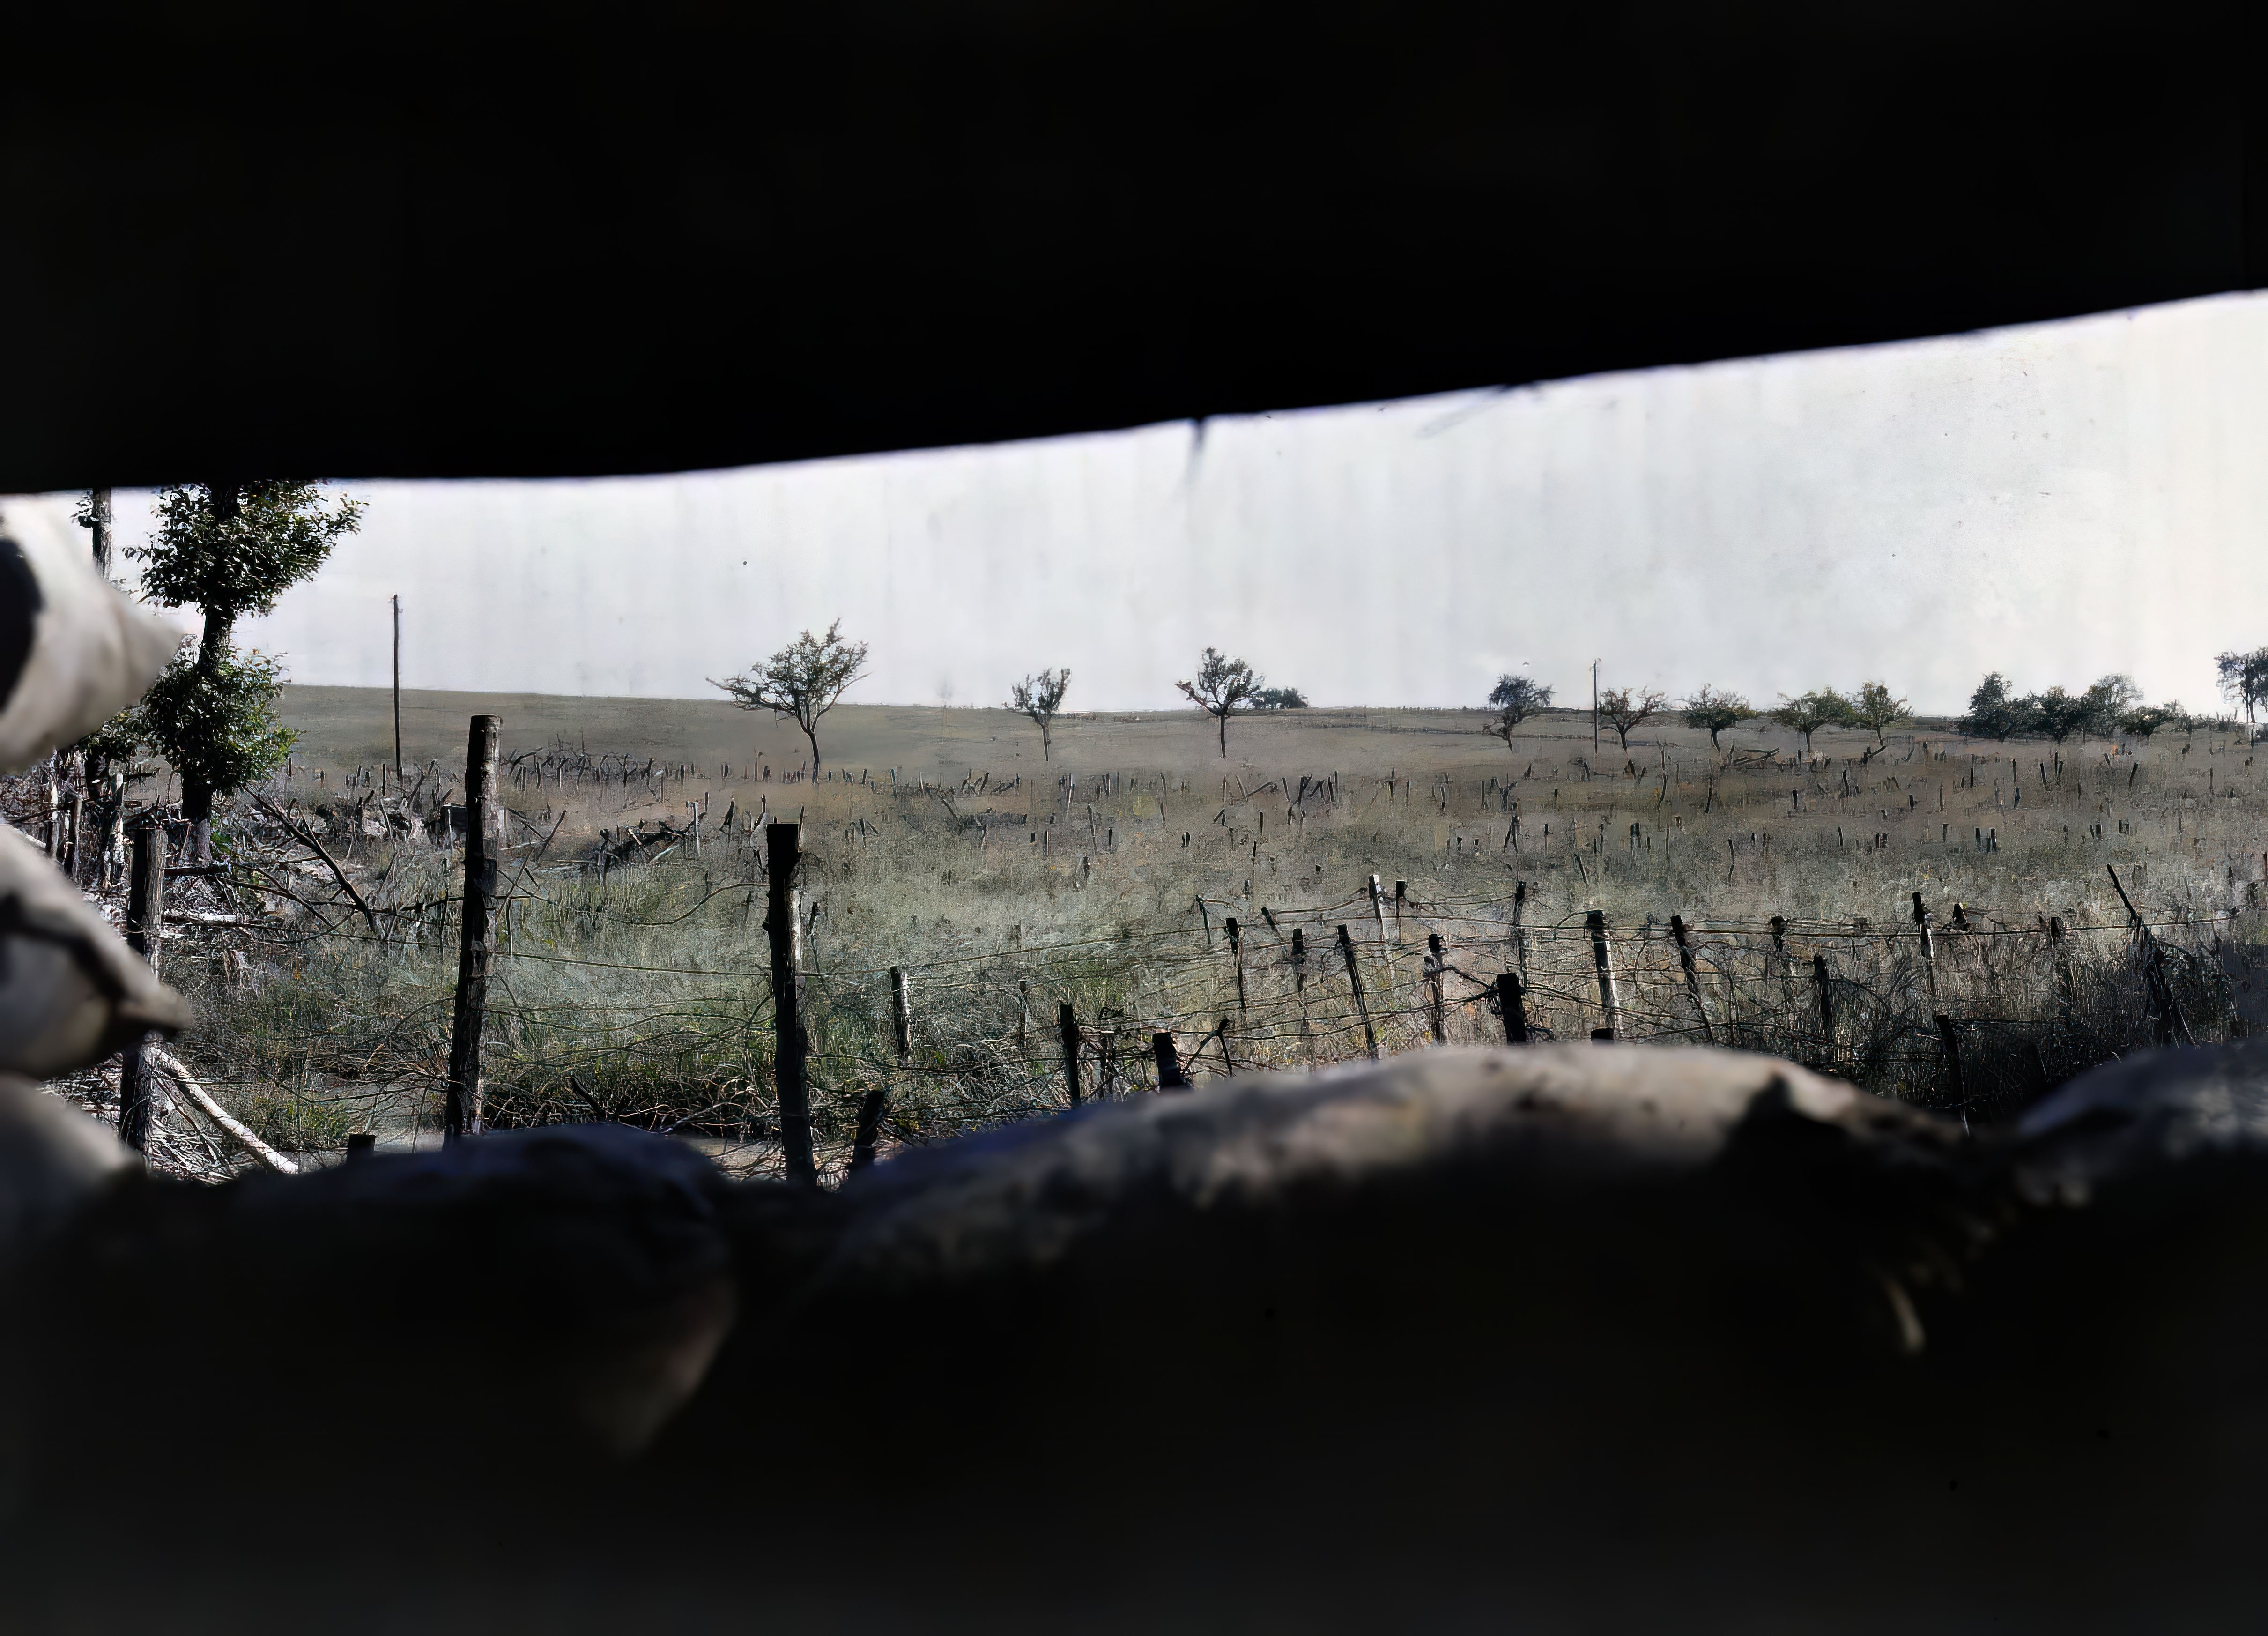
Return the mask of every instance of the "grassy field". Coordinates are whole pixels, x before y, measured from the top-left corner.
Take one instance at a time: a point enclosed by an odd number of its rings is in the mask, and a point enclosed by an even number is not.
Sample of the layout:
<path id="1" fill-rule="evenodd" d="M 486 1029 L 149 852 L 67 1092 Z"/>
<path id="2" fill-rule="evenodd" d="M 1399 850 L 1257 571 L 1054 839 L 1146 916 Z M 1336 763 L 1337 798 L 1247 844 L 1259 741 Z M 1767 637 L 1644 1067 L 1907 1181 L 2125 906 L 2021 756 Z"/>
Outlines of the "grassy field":
<path id="1" fill-rule="evenodd" d="M 1594 744 L 1587 716 L 1550 713 L 1504 745 L 1471 712 L 1311 711 L 1233 721 L 1228 757 L 1195 712 L 1063 718 L 1046 762 L 1033 726 L 1005 711 L 843 705 L 825 722 L 826 774 L 811 780 L 799 733 L 719 703 L 405 695 L 404 752 L 443 785 L 460 777 L 466 718 L 500 714 L 517 836 L 490 1056 L 490 1107 L 504 1122 L 602 1116 L 746 1139 L 761 1165 L 770 1105 L 757 818 L 801 819 L 822 1132 L 837 1163 L 858 1095 L 888 1087 L 894 1140 L 917 1141 L 1063 1105 L 1057 1006 L 1075 1008 L 1085 1094 L 1124 1094 L 1151 1082 L 1150 1036 L 1167 1031 L 1199 1073 L 1315 1063 L 1503 1033 L 1490 987 L 1499 971 L 1521 973 L 1529 1024 L 1558 1037 L 1705 1038 L 1785 1052 L 1884 1091 L 1989 1116 L 2160 1030 L 2139 947 L 2104 866 L 2115 866 L 2162 949 L 2166 987 L 2200 1039 L 2243 1027 L 2252 1007 L 2268 800 L 2242 735 L 2203 731 L 2142 743 L 1970 743 L 1945 730 L 1819 733 L 1807 760 L 1793 736 L 1755 726 L 1709 738 L 1674 724 Z M 446 1047 L 453 940 L 447 849 L 370 839 L 344 812 L 392 745 L 387 696 L 372 690 L 291 689 L 286 718 L 304 736 L 284 795 L 323 817 L 387 928 L 383 941 L 356 936 L 307 863 L 290 864 L 292 901 L 261 896 L 274 931 L 214 940 L 199 1058 L 277 1134 L 320 1150 L 357 1124 L 426 1120 Z M 887 1001 L 891 966 L 909 970 L 917 1019 L 911 1056 L 896 1052 Z M 1590 911 L 1600 912 L 1615 987 L 1599 985 Z M 1911 915 L 1917 891 L 1934 917 L 1928 960 Z M 706 804 L 702 846 L 682 836 L 689 804 Z M 657 844 L 597 861 L 634 828 Z"/>

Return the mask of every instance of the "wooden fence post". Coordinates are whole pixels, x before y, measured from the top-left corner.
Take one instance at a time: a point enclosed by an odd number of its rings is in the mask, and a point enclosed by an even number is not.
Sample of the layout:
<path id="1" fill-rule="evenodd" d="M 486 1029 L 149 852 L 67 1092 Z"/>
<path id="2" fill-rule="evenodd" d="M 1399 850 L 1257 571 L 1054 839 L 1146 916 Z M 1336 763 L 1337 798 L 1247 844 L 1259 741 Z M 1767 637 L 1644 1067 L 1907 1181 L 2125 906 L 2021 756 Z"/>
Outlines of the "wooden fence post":
<path id="1" fill-rule="evenodd" d="M 2068 1010 L 2075 1002 L 2075 989 L 2066 927 L 2059 916 L 2050 917 L 2050 934 L 2056 986 L 2060 1003 Z"/>
<path id="2" fill-rule="evenodd" d="M 1072 1002 L 1065 1001 L 1059 1005 L 1057 1021 L 1070 1104 L 1075 1107 L 1080 1103 L 1081 1096 L 1079 1072 L 1079 1032 Z"/>
<path id="3" fill-rule="evenodd" d="M 465 840 L 460 962 L 455 994 L 444 1122 L 445 1141 L 453 1142 L 482 1128 L 482 1096 L 481 1051 L 487 986 L 493 950 L 494 925 L 493 904 L 497 885 L 497 849 L 493 816 L 497 797 L 497 748 L 501 719 L 485 715 L 470 718 L 464 795 L 468 832 Z"/>
<path id="4" fill-rule="evenodd" d="M 1496 985 L 1501 1015 L 1509 1045 L 1525 1045 L 1530 1039 L 1528 1026 L 1525 1013 L 1523 989 L 1519 976 L 1511 970 L 1498 975 Z"/>
<path id="5" fill-rule="evenodd" d="M 1377 927 L 1379 942 L 1382 948 L 1388 942 L 1382 891 L 1379 876 L 1374 872 L 1367 876 L 1367 889 Z"/>
<path id="6" fill-rule="evenodd" d="M 1241 926 L 1238 917 L 1233 916 L 1226 917 L 1225 927 L 1231 948 L 1240 1009 L 1240 1013 L 1248 1013 L 1246 978 L 1241 947 Z"/>
<path id="7" fill-rule="evenodd" d="M 1353 947 L 1347 925 L 1341 923 L 1337 928 L 1337 941 L 1346 969 L 1355 1004 L 1364 1029 L 1368 1057 L 1374 1061 L 1379 1059 L 1380 1054 L 1376 1037 L 1366 1001 Z M 1374 892 L 1376 877 L 1372 876 Z"/>
<path id="8" fill-rule="evenodd" d="M 903 968 L 895 966 L 890 969 L 892 988 L 893 1016 L 896 1049 L 902 1062 L 910 1058 L 911 1051 L 910 1028 L 911 1011 L 909 984 Z"/>
<path id="9" fill-rule="evenodd" d="M 157 971 L 160 965 L 166 833 L 161 818 L 152 810 L 133 826 L 129 904 L 125 929 L 129 946 Z M 145 1147 L 151 1116 L 152 1068 L 146 1058 L 146 1036 L 128 1045 L 121 1060 L 119 1132 L 122 1142 L 138 1152 Z"/>
<path id="10" fill-rule="evenodd" d="M 1307 974 L 1307 954 L 1303 929 L 1294 926 L 1292 936 L 1291 956 L 1295 984 L 1295 995 L 1300 1009 L 1300 1033 L 1304 1052 L 1312 1063 L 1314 1052 L 1311 1022 L 1307 1003 L 1305 998 L 1305 984 Z"/>
<path id="11" fill-rule="evenodd" d="M 1831 995 L 1831 981 L 1824 954 L 1816 953 L 1813 956 L 1812 974 L 1815 991 L 1817 1012 L 1823 1038 L 1830 1047 L 1834 1044 L 1835 1023 Z"/>
<path id="12" fill-rule="evenodd" d="M 1438 933 L 1428 933 L 1428 950 L 1425 964 L 1425 975 L 1427 984 L 1432 1039 L 1437 1044 L 1446 1044 L 1446 1014 L 1443 971 L 1444 962 L 1442 940 Z"/>
<path id="13" fill-rule="evenodd" d="M 1176 1050 L 1173 1035 L 1168 1030 L 1152 1033 L 1152 1043 L 1160 1091 L 1191 1089 L 1191 1083 L 1183 1069 Z"/>
<path id="14" fill-rule="evenodd" d="M 1587 914 L 1587 925 L 1592 944 L 1597 984 L 1604 1018 L 1606 1036 L 1611 1038 L 1619 1035 L 1619 997 L 1603 910 L 1593 910 Z M 1594 1031 L 1594 1038 L 1599 1037 L 1599 1031 Z"/>
<path id="15" fill-rule="evenodd" d="M 1688 929 L 1681 916 L 1672 914 L 1669 923 L 1678 954 L 1685 984 L 1697 1013 L 1705 1042 L 1713 1044 L 1713 1030 L 1707 1015 L 1698 979 L 1696 961 L 1689 939 Z"/>
<path id="16" fill-rule="evenodd" d="M 1782 982 L 1784 995 L 1788 1004 L 1793 1006 L 1791 961 L 1785 941 L 1786 917 L 1775 914 L 1770 918 L 1771 954 L 1770 957 L 1771 964 Z"/>
<path id="17" fill-rule="evenodd" d="M 1518 963 L 1523 973 L 1528 969 L 1529 955 L 1529 939 L 1523 924 L 1528 885 L 1524 880 L 1516 882 L 1513 903 L 1512 927 Z"/>
<path id="18" fill-rule="evenodd" d="M 769 938 L 775 1020 L 775 1061 L 783 1163 L 788 1181 L 806 1186 L 817 1183 L 807 1075 L 807 1035 L 800 1016 L 801 917 L 796 875 L 800 862 L 799 822 L 775 822 L 767 829 L 767 861 L 770 902 L 765 925 Z"/>
<path id="19" fill-rule="evenodd" d="M 1918 932 L 1927 989 L 1933 1008 L 1939 997 L 1933 934 L 1921 893 L 1916 890 L 1912 895 L 1912 917 Z"/>
<path id="20" fill-rule="evenodd" d="M 1965 1130 L 1968 1124 L 1969 1111 L 1959 1041 L 1954 1022 L 1949 1015 L 1940 1013 L 1934 1017 L 1942 1046 L 1949 1085 L 1956 1105 L 1960 1107 Z"/>

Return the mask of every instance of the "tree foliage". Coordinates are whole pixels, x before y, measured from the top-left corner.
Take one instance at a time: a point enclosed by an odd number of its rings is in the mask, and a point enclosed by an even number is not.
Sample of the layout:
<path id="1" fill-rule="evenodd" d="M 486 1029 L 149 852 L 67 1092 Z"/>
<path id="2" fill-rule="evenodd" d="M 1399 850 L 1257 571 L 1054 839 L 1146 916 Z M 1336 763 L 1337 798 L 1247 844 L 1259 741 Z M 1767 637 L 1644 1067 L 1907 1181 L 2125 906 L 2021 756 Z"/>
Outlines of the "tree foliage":
<path id="1" fill-rule="evenodd" d="M 1226 720 L 1236 709 L 1249 709 L 1264 689 L 1264 679 L 1242 659 L 1233 659 L 1209 646 L 1204 652 L 1196 680 L 1177 681 L 1176 688 L 1198 706 L 1219 719 L 1220 754 L 1226 757 Z"/>
<path id="2" fill-rule="evenodd" d="M 1253 696 L 1252 708 L 1263 711 L 1278 711 L 1308 708 L 1309 701 L 1298 689 L 1291 687 L 1263 688 Z"/>
<path id="3" fill-rule="evenodd" d="M 1688 726 L 1709 731 L 1713 748 L 1720 748 L 1719 734 L 1756 713 L 1744 696 L 1705 683 L 1683 704 L 1683 715 Z"/>
<path id="4" fill-rule="evenodd" d="M 2080 733 L 2105 738 L 2115 735 L 2124 720 L 2142 704 L 2142 690 L 2131 676 L 2114 672 L 2099 678 L 2081 695 L 2086 708 Z"/>
<path id="5" fill-rule="evenodd" d="M 1551 705 L 1553 689 L 1529 677 L 1502 674 L 1487 698 L 1496 719 L 1485 725 L 1484 731 L 1504 741 L 1510 749 L 1514 733 L 1523 722 Z"/>
<path id="6" fill-rule="evenodd" d="M 2004 741 L 2024 727 L 2024 702 L 2014 696 L 2007 678 L 1998 671 L 1987 674 L 1972 694 L 1968 711 L 1955 722 L 1959 731 L 1969 737 Z"/>
<path id="7" fill-rule="evenodd" d="M 2268 704 L 2268 645 L 2247 652 L 2228 651 L 2215 657 L 2216 669 L 2223 693 L 2242 710 L 2249 723 L 2257 723 L 2258 708 Z"/>
<path id="8" fill-rule="evenodd" d="M 1887 728 L 1910 715 L 1909 700 L 1894 695 L 1887 684 L 1878 681 L 1867 681 L 1862 684 L 1856 696 L 1851 702 L 1852 719 L 1874 733 L 1878 745 L 1886 742 Z"/>
<path id="9" fill-rule="evenodd" d="M 254 654 L 239 660 L 232 645 L 233 626 L 240 617 L 269 612 L 284 591 L 317 572 L 340 538 L 358 529 L 364 507 L 350 497 L 328 497 L 324 485 L 313 482 L 265 480 L 242 483 L 174 486 L 159 492 L 154 537 L 126 553 L 142 564 L 143 595 L 165 607 L 196 606 L 203 617 L 196 658 L 173 667 L 147 696 L 141 709 L 149 736 L 182 778 L 182 812 L 193 826 L 192 851 L 200 862 L 210 859 L 210 820 L 216 800 L 269 775 L 288 752 L 290 740 L 275 718 L 282 674 L 274 660 Z"/>
<path id="10" fill-rule="evenodd" d="M 1810 751 L 1812 734 L 1822 727 L 1852 725 L 1857 720 L 1852 701 L 1831 687 L 1815 689 L 1792 698 L 1782 694 L 1782 704 L 1770 712 L 1771 719 L 1780 726 L 1800 734 L 1807 755 Z"/>
<path id="11" fill-rule="evenodd" d="M 847 641 L 841 636 L 839 617 L 819 637 L 806 630 L 770 658 L 740 674 L 711 683 L 726 691 L 741 709 L 766 711 L 792 719 L 805 733 L 811 749 L 813 775 L 821 771 L 821 752 L 816 733 L 818 723 L 850 687 L 864 678 L 869 645 Z"/>
<path id="12" fill-rule="evenodd" d="M 1666 694 L 1655 689 L 1616 689 L 1600 695 L 1599 708 L 1601 719 L 1616 731 L 1622 748 L 1627 753 L 1629 733 L 1661 709 L 1668 702 Z"/>
<path id="13" fill-rule="evenodd" d="M 1044 669 L 1012 684 L 1007 707 L 1028 717 L 1039 728 L 1042 735 L 1043 760 L 1051 758 L 1051 725 L 1067 692 L 1071 673 L 1066 667 L 1051 671 Z"/>

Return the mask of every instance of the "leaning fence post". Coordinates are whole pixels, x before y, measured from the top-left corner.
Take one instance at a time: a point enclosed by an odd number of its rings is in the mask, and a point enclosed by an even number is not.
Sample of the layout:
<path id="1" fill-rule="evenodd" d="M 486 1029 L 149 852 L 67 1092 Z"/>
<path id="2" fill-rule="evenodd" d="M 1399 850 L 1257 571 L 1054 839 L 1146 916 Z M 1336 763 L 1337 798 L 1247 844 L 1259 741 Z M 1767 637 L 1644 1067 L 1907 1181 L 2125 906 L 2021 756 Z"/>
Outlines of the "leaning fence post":
<path id="1" fill-rule="evenodd" d="M 1064 1001 L 1058 1006 L 1058 1028 L 1070 1104 L 1075 1107 L 1080 1103 L 1081 1096 L 1079 1072 L 1079 1032 L 1072 1002 Z"/>
<path id="2" fill-rule="evenodd" d="M 775 1020 L 775 1065 L 784 1168 L 790 1182 L 808 1185 L 816 1183 L 807 1075 L 807 1035 L 800 1017 L 801 922 L 796 874 L 800 861 L 799 822 L 775 822 L 766 831 L 770 908 L 765 925 L 769 936 Z"/>
<path id="3" fill-rule="evenodd" d="M 1309 1008 L 1304 994 L 1307 974 L 1307 955 L 1303 929 L 1294 926 L 1291 944 L 1291 960 L 1294 975 L 1295 994 L 1300 1008 L 1300 1032 L 1304 1051 L 1312 1063 L 1314 1050 Z"/>
<path id="4" fill-rule="evenodd" d="M 1425 975 L 1428 988 L 1431 1034 L 1435 1044 L 1446 1044 L 1446 1016 L 1443 974 L 1444 962 L 1442 940 L 1438 933 L 1428 933 L 1428 953 L 1425 963 Z"/>
<path id="5" fill-rule="evenodd" d="M 497 856 L 493 819 L 497 798 L 497 751 L 501 719 L 484 715 L 470 718 L 465 782 L 466 834 L 460 954 L 444 1118 L 445 1140 L 453 1142 L 482 1127 L 482 1035 L 485 1019 L 485 999 L 494 941 L 493 904 L 497 885 Z"/>
<path id="6" fill-rule="evenodd" d="M 1587 925 L 1592 943 L 1597 985 L 1603 1014 L 1607 1038 L 1619 1035 L 1619 997 L 1603 910 L 1593 910 L 1587 914 Z M 1599 1031 L 1594 1030 L 1593 1037 L 1599 1037 Z"/>
<path id="7" fill-rule="evenodd" d="M 1508 1043 L 1517 1046 L 1529 1043 L 1530 1035 L 1525 1013 L 1523 989 L 1519 976 L 1511 970 L 1499 974 L 1496 982 L 1499 1006 Z"/>
<path id="8" fill-rule="evenodd" d="M 2066 1008 L 2072 1007 L 2075 999 L 2075 991 L 2066 927 L 2059 916 L 2051 916 L 2050 920 L 2050 933 L 2056 985 L 2059 1000 Z"/>
<path id="9" fill-rule="evenodd" d="M 1191 1083 L 1183 1069 L 1176 1050 L 1173 1035 L 1168 1031 L 1157 1031 L 1151 1036 L 1160 1091 L 1191 1089 Z"/>
<path id="10" fill-rule="evenodd" d="M 1695 1008 L 1705 1041 L 1713 1044 L 1713 1030 L 1707 1015 L 1698 979 L 1695 957 L 1690 944 L 1687 926 L 1679 915 L 1672 914 L 1669 923 L 1679 956 L 1684 981 Z"/>
<path id="11" fill-rule="evenodd" d="M 1365 998 L 1352 942 L 1347 925 L 1342 922 L 1337 928 L 1337 943 L 1344 962 L 1355 1004 L 1365 1034 L 1367 1053 L 1371 1059 L 1377 1060 L 1380 1055 L 1377 1041 Z"/>
<path id="12" fill-rule="evenodd" d="M 133 827 L 126 934 L 129 947 L 156 970 L 160 964 L 165 844 L 163 822 L 151 811 Z M 151 1115 L 151 1069 L 145 1057 L 146 1035 L 126 1047 L 121 1065 L 119 1134 L 123 1144 L 139 1152 L 145 1146 Z"/>
<path id="13" fill-rule="evenodd" d="M 1916 890 L 1912 895 L 1912 917 L 1918 932 L 1927 990 L 1933 1006 L 1938 999 L 1938 988 L 1933 934 L 1921 893 Z"/>
<path id="14" fill-rule="evenodd" d="M 1226 917 L 1225 927 L 1232 952 L 1240 1011 L 1248 1012 L 1245 972 L 1242 956 L 1240 922 L 1235 916 Z"/>

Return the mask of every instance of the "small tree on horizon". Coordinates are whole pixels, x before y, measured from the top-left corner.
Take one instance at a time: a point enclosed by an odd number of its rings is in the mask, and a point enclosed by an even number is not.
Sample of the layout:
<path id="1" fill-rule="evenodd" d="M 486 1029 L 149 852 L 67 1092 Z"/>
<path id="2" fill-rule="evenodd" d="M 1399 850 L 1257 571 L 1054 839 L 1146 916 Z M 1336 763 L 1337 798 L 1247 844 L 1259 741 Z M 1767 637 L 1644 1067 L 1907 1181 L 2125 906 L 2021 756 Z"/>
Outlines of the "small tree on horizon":
<path id="1" fill-rule="evenodd" d="M 2023 725 L 2023 702 L 2013 696 L 2007 678 L 2000 672 L 1988 673 L 1973 692 L 1968 712 L 1956 720 L 1956 727 L 1964 736 L 1992 739 L 2004 741 Z"/>
<path id="2" fill-rule="evenodd" d="M 838 617 L 820 637 L 807 630 L 761 664 L 744 674 L 711 683 L 728 692 L 740 709 L 769 711 L 792 719 L 806 735 L 812 752 L 812 774 L 815 777 L 822 769 L 816 726 L 850 685 L 864 678 L 869 645 L 843 640 Z"/>
<path id="3" fill-rule="evenodd" d="M 1042 736 L 1043 761 L 1051 758 L 1051 725 L 1065 696 L 1071 674 L 1067 667 L 1052 671 L 1044 669 L 1012 684 L 1008 708 L 1025 715 L 1037 725 Z"/>
<path id="4" fill-rule="evenodd" d="M 2169 700 L 2160 705 L 2138 705 L 2120 717 L 2117 724 L 2118 730 L 2146 741 L 2155 732 L 2166 727 L 2178 726 L 2183 718 L 2183 708 L 2177 700 Z"/>
<path id="5" fill-rule="evenodd" d="M 1307 708 L 1310 701 L 1297 689 L 1289 686 L 1262 689 L 1253 696 L 1252 709 L 1263 711 L 1278 711 Z"/>
<path id="6" fill-rule="evenodd" d="M 1870 681 L 1863 683 L 1851 707 L 1853 720 L 1874 732 L 1878 746 L 1886 744 L 1886 731 L 1889 726 L 1907 717 L 1910 712 L 1909 700 L 1893 695 L 1887 684 L 1877 681 Z"/>
<path id="7" fill-rule="evenodd" d="M 1601 694 L 1599 706 L 1601 719 L 1616 732 L 1622 748 L 1628 753 L 1628 733 L 1660 710 L 1668 701 L 1666 693 L 1655 689 L 1616 689 Z"/>
<path id="8" fill-rule="evenodd" d="M 1505 741 L 1509 752 L 1514 733 L 1522 722 L 1551 705 L 1553 689 L 1529 677 L 1502 674 L 1488 696 L 1488 705 L 1496 714 L 1496 720 L 1485 725 L 1483 731 Z"/>
<path id="9" fill-rule="evenodd" d="M 1771 719 L 1784 727 L 1800 733 L 1806 755 L 1811 754 L 1812 733 L 1822 727 L 1852 724 L 1856 720 L 1851 701 L 1833 688 L 1819 688 L 1792 698 L 1783 694 L 1781 704 L 1769 712 Z"/>
<path id="10" fill-rule="evenodd" d="M 150 542 L 126 552 L 141 564 L 144 598 L 166 607 L 196 606 L 203 619 L 195 658 L 178 659 L 145 696 L 140 710 L 150 738 L 182 778 L 182 816 L 191 824 L 189 851 L 195 863 L 210 863 L 214 802 L 269 775 L 284 763 L 295 740 L 275 714 L 284 675 L 275 660 L 255 654 L 239 659 L 232 645 L 233 628 L 241 618 L 271 612 L 282 593 L 316 573 L 340 538 L 358 529 L 363 506 L 350 497 L 327 507 L 323 484 L 313 482 L 266 480 L 234 484 L 182 485 L 162 490 L 157 502 L 157 531 Z"/>
<path id="11" fill-rule="evenodd" d="M 1197 706 L 1218 719 L 1221 756 L 1226 757 L 1226 723 L 1230 713 L 1240 708 L 1248 708 L 1264 688 L 1264 680 L 1244 660 L 1231 659 L 1209 645 L 1204 652 L 1196 681 L 1177 681 L 1176 687 Z"/>
<path id="12" fill-rule="evenodd" d="M 2120 724 L 2142 704 L 2142 690 L 2131 676 L 2114 672 L 2100 678 L 2081 695 L 2086 714 L 2080 728 L 2082 733 L 2108 739 L 2120 730 Z"/>
<path id="13" fill-rule="evenodd" d="M 2060 746 L 2072 733 L 2083 730 L 2095 710 L 2086 695 L 2073 696 L 2058 684 L 2040 694 L 2029 696 L 2018 703 L 2022 716 L 2016 730 L 2039 733 Z"/>
<path id="14" fill-rule="evenodd" d="M 1719 734 L 1722 730 L 1728 729 L 1756 713 L 1744 696 L 1705 683 L 1683 704 L 1683 719 L 1689 726 L 1709 731 L 1713 749 L 1720 748 Z"/>
<path id="15" fill-rule="evenodd" d="M 2216 668 L 2223 692 L 2242 709 L 2248 726 L 2256 727 L 2258 707 L 2268 703 L 2268 645 L 2248 652 L 2228 651 L 2215 657 Z"/>

